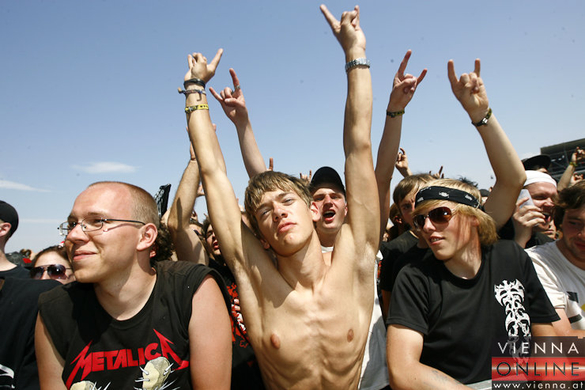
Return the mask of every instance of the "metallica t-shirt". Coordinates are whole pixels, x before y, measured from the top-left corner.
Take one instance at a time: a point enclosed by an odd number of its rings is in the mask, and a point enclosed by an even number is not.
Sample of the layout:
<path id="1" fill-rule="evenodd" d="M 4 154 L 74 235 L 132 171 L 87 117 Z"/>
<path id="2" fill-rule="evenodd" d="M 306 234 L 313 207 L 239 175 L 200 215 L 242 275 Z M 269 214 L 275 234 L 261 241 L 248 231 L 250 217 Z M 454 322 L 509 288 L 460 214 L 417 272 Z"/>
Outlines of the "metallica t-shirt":
<path id="1" fill-rule="evenodd" d="M 443 263 L 435 258 L 430 251 L 423 260 L 405 266 L 398 274 L 392 296 L 388 324 L 398 324 L 422 333 L 425 337 L 420 362 L 437 369 L 465 384 L 473 383 L 491 379 L 491 366 L 492 350 L 498 342 L 502 345 L 511 342 L 525 342 L 531 337 L 531 325 L 535 323 L 549 323 L 559 319 L 536 275 L 532 262 L 524 250 L 512 241 L 500 241 L 490 247 L 482 249 L 482 263 L 476 276 L 472 279 L 462 279 L 452 274 Z"/>
<path id="2" fill-rule="evenodd" d="M 94 389 L 173 388 L 190 389 L 189 348 L 188 326 L 192 313 L 192 297 L 207 274 L 211 274 L 220 286 L 228 309 L 230 301 L 220 276 L 208 267 L 185 262 L 164 261 L 156 263 L 157 280 L 151 296 L 140 312 L 130 319 L 122 321 L 115 320 L 99 305 L 92 284 L 73 283 L 42 294 L 39 300 L 40 314 L 58 352 L 65 361 L 62 377 L 68 389 Z"/>

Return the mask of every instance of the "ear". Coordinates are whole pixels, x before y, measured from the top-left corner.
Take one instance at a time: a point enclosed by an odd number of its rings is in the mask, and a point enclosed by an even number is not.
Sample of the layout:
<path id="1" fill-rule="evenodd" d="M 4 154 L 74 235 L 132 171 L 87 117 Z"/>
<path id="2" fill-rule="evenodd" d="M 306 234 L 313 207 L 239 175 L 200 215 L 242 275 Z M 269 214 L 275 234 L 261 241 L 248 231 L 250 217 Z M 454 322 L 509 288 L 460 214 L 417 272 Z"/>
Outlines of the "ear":
<path id="1" fill-rule="evenodd" d="M 141 236 L 139 241 L 137 245 L 137 250 L 141 251 L 151 248 L 154 244 L 158 235 L 157 229 L 155 225 L 150 222 L 141 228 Z"/>
<path id="2" fill-rule="evenodd" d="M 470 222 L 471 226 L 475 227 L 479 227 L 480 223 L 477 217 L 472 217 L 470 220 Z"/>
<path id="3" fill-rule="evenodd" d="M 8 235 L 11 228 L 11 224 L 7 222 L 1 222 L 0 225 L 0 236 L 6 236 Z"/>
<path id="4" fill-rule="evenodd" d="M 311 202 L 310 209 L 310 210 L 312 214 L 312 221 L 314 222 L 318 222 L 321 218 L 321 216 L 317 206 L 316 206 L 315 202 Z"/>

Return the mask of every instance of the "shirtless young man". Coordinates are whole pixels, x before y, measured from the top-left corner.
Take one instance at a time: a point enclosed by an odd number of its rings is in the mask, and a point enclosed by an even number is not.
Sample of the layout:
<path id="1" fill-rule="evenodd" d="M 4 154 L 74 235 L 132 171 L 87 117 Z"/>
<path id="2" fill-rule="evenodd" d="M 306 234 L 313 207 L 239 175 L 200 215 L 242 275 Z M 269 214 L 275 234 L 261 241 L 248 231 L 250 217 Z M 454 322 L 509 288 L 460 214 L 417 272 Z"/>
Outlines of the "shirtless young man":
<path id="1" fill-rule="evenodd" d="M 189 132 L 200 166 L 209 212 L 224 258 L 233 271 L 240 289 L 240 301 L 250 338 L 260 364 L 265 385 L 270 388 L 303 389 L 331 388 L 348 389 L 357 387 L 373 303 L 373 261 L 379 242 L 379 210 L 370 139 L 372 100 L 370 71 L 367 66 L 355 64 L 354 60 L 365 58 L 365 37 L 359 25 L 359 8 L 344 13 L 338 22 L 323 5 L 322 11 L 343 48 L 348 69 L 348 95 L 345 114 L 344 147 L 346 156 L 345 175 L 347 187 L 348 219 L 341 229 L 333 254 L 323 254 L 313 223 L 319 216 L 310 209 L 311 197 L 304 183 L 287 175 L 269 171 L 254 177 L 246 191 L 246 207 L 259 238 L 242 223 L 240 211 L 229 181 L 221 166 L 223 159 L 206 106 L 206 95 L 190 94 L 187 98 L 187 106 L 200 105 L 188 115 Z M 209 64 L 200 52 L 190 56 L 186 80 L 196 78 L 206 82 L 214 75 L 222 53 L 221 49 Z"/>

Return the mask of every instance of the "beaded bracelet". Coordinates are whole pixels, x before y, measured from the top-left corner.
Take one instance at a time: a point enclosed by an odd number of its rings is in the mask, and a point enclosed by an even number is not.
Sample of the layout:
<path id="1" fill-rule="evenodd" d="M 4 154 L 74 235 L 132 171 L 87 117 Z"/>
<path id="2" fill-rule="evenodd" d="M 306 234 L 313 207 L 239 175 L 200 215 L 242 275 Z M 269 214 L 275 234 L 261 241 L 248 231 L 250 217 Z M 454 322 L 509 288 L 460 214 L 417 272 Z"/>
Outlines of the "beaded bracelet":
<path id="1" fill-rule="evenodd" d="M 386 113 L 388 117 L 394 118 L 398 116 L 403 115 L 405 112 L 404 108 L 403 110 L 398 111 L 394 112 L 388 111 Z"/>

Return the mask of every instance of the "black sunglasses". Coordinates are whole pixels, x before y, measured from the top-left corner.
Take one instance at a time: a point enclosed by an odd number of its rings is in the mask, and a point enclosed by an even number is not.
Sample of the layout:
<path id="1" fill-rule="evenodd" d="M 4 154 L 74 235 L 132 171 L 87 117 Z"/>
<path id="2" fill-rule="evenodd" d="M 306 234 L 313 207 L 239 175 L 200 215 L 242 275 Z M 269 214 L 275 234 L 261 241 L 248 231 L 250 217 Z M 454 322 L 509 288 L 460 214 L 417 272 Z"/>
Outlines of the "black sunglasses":
<path id="1" fill-rule="evenodd" d="M 451 209 L 447 207 L 439 207 L 430 211 L 425 215 L 417 215 L 413 217 L 413 222 L 414 226 L 418 229 L 422 229 L 425 223 L 427 217 L 435 224 L 444 224 L 449 222 L 453 216 L 453 213 Z"/>
<path id="2" fill-rule="evenodd" d="M 60 264 L 50 264 L 52 265 L 40 266 L 35 267 L 30 270 L 30 274 L 31 278 L 36 279 L 41 279 L 46 269 L 48 276 L 52 279 L 67 279 L 66 270 L 71 269 Z"/>

